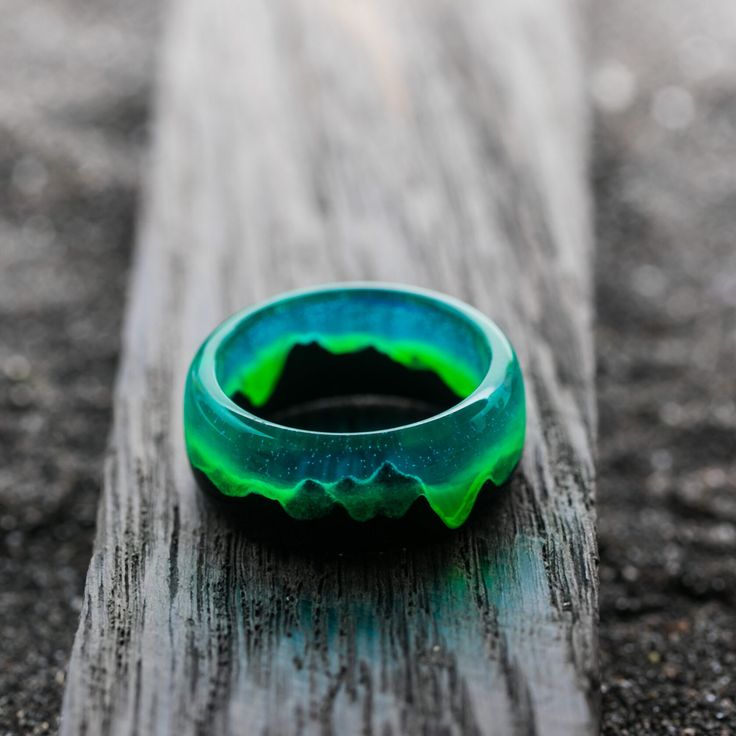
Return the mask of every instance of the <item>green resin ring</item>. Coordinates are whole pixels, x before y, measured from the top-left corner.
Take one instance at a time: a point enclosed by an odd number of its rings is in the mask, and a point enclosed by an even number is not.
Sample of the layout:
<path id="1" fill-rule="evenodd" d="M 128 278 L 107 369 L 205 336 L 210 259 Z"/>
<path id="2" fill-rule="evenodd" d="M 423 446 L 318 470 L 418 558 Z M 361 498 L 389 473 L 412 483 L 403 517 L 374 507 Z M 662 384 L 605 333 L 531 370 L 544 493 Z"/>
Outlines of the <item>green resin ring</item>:
<path id="1" fill-rule="evenodd" d="M 279 503 L 287 514 L 300 521 L 322 517 L 341 507 L 357 522 L 378 516 L 401 517 L 421 495 L 449 528 L 459 527 L 467 518 L 482 487 L 488 480 L 498 486 L 507 480 L 520 458 L 525 434 L 525 402 L 522 375 L 512 346 L 498 327 L 476 309 L 445 295 L 410 287 L 361 283 L 333 285 L 295 292 L 233 315 L 213 331 L 194 357 L 187 379 L 184 404 L 185 441 L 189 460 L 200 483 L 224 498 L 243 499 L 254 493 Z"/>

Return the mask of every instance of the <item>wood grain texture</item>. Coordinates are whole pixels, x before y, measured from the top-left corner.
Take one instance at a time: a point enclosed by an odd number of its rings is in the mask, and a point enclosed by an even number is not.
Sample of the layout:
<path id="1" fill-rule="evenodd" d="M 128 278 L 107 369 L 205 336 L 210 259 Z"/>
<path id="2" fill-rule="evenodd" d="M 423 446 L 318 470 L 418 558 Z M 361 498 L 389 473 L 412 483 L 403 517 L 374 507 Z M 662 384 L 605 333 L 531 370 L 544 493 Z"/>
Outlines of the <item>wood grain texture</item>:
<path id="1" fill-rule="evenodd" d="M 593 499 L 594 424 L 589 211 L 586 175 L 587 119 L 573 5 L 565 0 L 408 0 L 404 2 L 353 0 L 178 0 L 172 7 L 160 86 L 153 162 L 134 273 L 99 525 L 64 701 L 61 733 L 378 734 L 588 734 L 596 731 L 596 550 Z M 250 540 L 207 504 L 195 487 L 183 451 L 181 401 L 185 369 L 198 344 L 221 318 L 236 309 L 291 287 L 348 279 L 381 279 L 434 287 L 468 300 L 500 322 L 518 349 L 528 385 L 528 436 L 523 463 L 513 482 L 463 529 L 436 544 L 392 548 L 379 555 L 334 555 L 289 551 Z"/>

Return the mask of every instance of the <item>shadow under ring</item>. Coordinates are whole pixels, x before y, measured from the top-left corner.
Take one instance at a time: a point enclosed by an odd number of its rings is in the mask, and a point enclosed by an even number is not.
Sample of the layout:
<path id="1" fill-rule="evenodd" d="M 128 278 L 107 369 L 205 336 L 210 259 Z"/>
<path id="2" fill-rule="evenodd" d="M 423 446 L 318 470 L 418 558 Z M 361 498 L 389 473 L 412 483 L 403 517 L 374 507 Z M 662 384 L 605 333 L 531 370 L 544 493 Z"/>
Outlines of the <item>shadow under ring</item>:
<path id="1" fill-rule="evenodd" d="M 368 283 L 347 283 L 293 292 L 232 316 L 213 331 L 194 357 L 187 378 L 184 402 L 185 448 L 200 485 L 233 502 L 256 495 L 279 504 L 290 517 L 299 520 L 321 519 L 340 507 L 356 522 L 381 517 L 402 518 L 420 496 L 448 528 L 458 527 L 466 520 L 484 483 L 504 484 L 521 457 L 525 430 L 524 386 L 518 361 L 508 339 L 489 318 L 468 305 L 439 293 L 408 287 Z"/>

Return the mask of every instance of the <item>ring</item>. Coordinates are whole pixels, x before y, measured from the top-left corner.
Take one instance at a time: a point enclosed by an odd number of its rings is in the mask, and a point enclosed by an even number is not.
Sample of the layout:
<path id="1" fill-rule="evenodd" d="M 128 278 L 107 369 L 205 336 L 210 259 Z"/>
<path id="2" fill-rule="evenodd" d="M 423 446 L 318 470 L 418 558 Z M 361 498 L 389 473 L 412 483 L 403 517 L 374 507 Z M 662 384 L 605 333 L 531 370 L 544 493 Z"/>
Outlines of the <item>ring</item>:
<path id="1" fill-rule="evenodd" d="M 279 503 L 287 514 L 298 520 L 316 519 L 342 507 L 353 520 L 365 521 L 379 515 L 395 518 L 403 516 L 420 496 L 450 529 L 465 522 L 484 483 L 504 484 L 521 456 L 525 430 L 525 401 L 522 374 L 513 347 L 499 328 L 475 308 L 442 294 L 412 287 L 349 282 L 290 293 L 233 315 L 214 330 L 199 349 L 188 371 L 184 401 L 184 430 L 187 456 L 200 484 L 222 498 L 243 499 L 254 493 Z"/>

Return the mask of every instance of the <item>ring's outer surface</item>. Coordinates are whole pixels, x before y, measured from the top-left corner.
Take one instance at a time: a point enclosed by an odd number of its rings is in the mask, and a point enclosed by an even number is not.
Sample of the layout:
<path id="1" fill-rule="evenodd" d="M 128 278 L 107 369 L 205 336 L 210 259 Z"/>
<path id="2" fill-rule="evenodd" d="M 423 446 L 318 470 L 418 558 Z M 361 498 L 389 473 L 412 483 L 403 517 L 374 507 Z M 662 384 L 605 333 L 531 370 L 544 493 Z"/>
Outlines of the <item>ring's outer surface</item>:
<path id="1" fill-rule="evenodd" d="M 184 403 L 185 443 L 191 466 L 225 497 L 242 498 L 255 493 L 279 503 L 291 517 L 307 520 L 325 516 L 338 504 L 355 520 L 364 521 L 379 515 L 400 518 L 421 495 L 448 527 L 458 527 L 465 521 L 484 482 L 505 483 L 520 458 L 525 434 L 525 405 L 523 381 L 516 355 L 502 331 L 479 311 L 453 298 L 418 288 L 368 283 L 347 283 L 294 292 L 232 316 L 214 330 L 195 355 L 187 379 Z M 240 390 L 255 407 L 265 403 L 275 388 L 289 352 L 294 346 L 315 343 L 337 355 L 371 347 L 406 367 L 434 371 L 458 396 L 458 404 L 440 413 L 412 424 L 365 432 L 321 432 L 290 427 L 266 420 L 236 404 L 231 397 Z"/>

